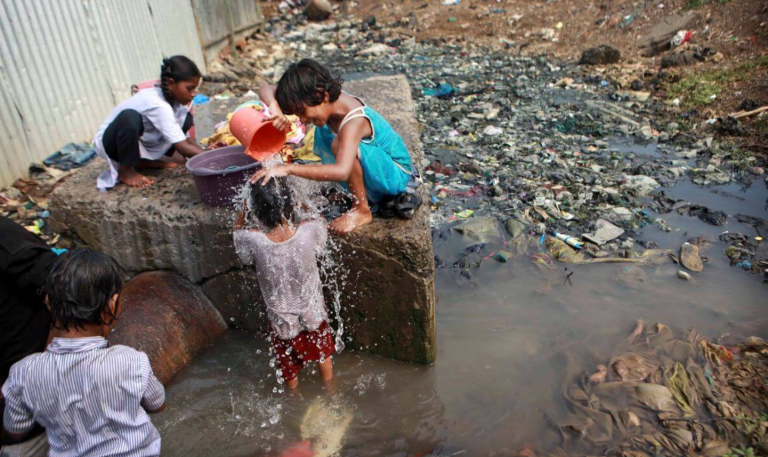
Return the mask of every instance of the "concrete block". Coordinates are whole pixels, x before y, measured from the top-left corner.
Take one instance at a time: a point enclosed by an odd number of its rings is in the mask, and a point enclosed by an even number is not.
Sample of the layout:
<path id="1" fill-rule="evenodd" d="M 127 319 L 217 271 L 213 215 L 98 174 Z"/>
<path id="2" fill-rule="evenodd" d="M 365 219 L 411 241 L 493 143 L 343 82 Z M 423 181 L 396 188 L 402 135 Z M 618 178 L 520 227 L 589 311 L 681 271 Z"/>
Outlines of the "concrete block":
<path id="1" fill-rule="evenodd" d="M 234 215 L 231 209 L 207 207 L 200 201 L 192 178 L 183 167 L 146 173 L 156 178 L 156 184 L 146 189 L 133 189 L 120 185 L 105 193 L 96 191 L 95 180 L 105 165 L 99 158 L 62 183 L 51 196 L 51 222 L 57 231 L 70 231 L 90 245 L 115 257 L 125 269 L 135 273 L 156 270 L 170 270 L 199 285 L 229 324 L 255 331 L 265 326 L 258 285 L 251 269 L 245 269 L 235 254 L 231 233 Z M 338 260 L 351 271 L 342 300 L 342 317 L 353 341 L 349 346 L 399 360 L 424 364 L 433 363 L 435 356 L 435 329 L 434 260 L 429 224 L 429 205 L 425 203 L 411 221 L 378 219 L 354 233 L 340 238 L 341 250 Z M 402 136 L 413 155 L 415 164 L 419 166 L 421 155 L 418 126 L 408 84 L 404 76 L 383 76 L 345 83 L 345 90 L 361 97 L 384 116 Z M 428 203 L 428 195 L 424 189 L 423 200 Z"/>

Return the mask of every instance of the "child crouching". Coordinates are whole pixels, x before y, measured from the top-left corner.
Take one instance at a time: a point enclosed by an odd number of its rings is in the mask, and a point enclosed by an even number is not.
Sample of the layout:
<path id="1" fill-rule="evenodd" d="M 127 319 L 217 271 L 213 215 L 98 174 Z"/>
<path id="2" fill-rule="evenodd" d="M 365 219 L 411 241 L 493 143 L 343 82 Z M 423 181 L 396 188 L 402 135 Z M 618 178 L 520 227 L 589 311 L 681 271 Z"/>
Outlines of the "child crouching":
<path id="1" fill-rule="evenodd" d="M 331 357 L 335 350 L 333 332 L 329 325 L 317 260 L 323 249 L 327 239 L 327 231 L 324 223 L 315 219 L 295 225 L 293 202 L 284 178 L 278 178 L 264 185 L 252 185 L 250 206 L 254 217 L 263 229 L 242 229 L 245 222 L 245 208 L 241 211 L 235 224 L 234 243 L 238 255 L 244 264 L 256 266 L 258 281 L 266 307 L 271 329 L 270 334 L 272 346 L 285 382 L 290 389 L 298 386 L 298 373 L 305 364 L 316 361 L 322 378 L 327 382 L 333 378 Z"/>
<path id="2" fill-rule="evenodd" d="M 45 289 L 53 323 L 57 335 L 43 353 L 32 354 L 13 365 L 8 379 L 2 389 L 7 402 L 4 417 L 4 427 L 11 438 L 21 438 L 31 431 L 36 421 L 46 429 L 51 456 L 160 456 L 161 437 L 147 415 L 164 409 L 165 395 L 163 387 L 153 374 L 147 355 L 126 346 L 118 345 L 110 347 L 107 338 L 120 313 L 119 295 L 123 285 L 122 272 L 116 261 L 105 254 L 92 250 L 82 249 L 61 255 L 52 268 Z"/>

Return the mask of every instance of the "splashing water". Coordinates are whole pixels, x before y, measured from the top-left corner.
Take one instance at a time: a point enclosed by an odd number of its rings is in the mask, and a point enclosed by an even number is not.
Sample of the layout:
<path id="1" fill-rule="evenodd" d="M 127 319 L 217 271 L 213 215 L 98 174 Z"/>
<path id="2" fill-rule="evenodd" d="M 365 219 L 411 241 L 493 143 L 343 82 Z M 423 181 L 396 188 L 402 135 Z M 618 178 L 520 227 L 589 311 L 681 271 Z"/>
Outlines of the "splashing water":
<path id="1" fill-rule="evenodd" d="M 344 335 L 344 325 L 341 307 L 341 298 L 344 288 L 348 285 L 349 269 L 342 264 L 342 257 L 341 242 L 333 237 L 329 237 L 319 257 L 320 276 L 326 299 L 326 306 L 331 305 L 332 311 L 329 317 L 335 321 L 334 343 L 336 354 L 342 353 L 345 348 Z M 330 207 L 330 203 L 324 195 L 330 188 L 340 192 L 341 187 L 335 184 L 323 183 L 289 176 L 286 181 L 291 192 L 296 216 L 295 223 L 291 228 L 296 228 L 299 222 L 314 219 L 323 220 L 325 214 Z M 266 229 L 255 217 L 250 196 L 252 185 L 261 185 L 247 182 L 238 191 L 234 199 L 234 205 L 238 213 L 245 208 L 245 219 L 247 225 L 262 231 Z M 277 370 L 278 391 L 283 391 L 284 381 L 281 372 Z M 272 159 L 263 166 L 268 168 L 280 163 L 279 159 Z M 277 367 L 273 359 L 269 366 Z"/>

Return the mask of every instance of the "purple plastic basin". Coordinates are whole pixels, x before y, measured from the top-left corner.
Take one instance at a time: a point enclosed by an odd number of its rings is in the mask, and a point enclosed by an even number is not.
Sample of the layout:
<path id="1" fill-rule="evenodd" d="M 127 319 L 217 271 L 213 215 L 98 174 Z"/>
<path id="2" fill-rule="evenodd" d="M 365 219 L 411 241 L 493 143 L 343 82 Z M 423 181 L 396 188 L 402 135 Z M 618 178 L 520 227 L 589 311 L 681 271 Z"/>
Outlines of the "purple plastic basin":
<path id="1" fill-rule="evenodd" d="M 202 201 L 207 205 L 219 207 L 231 205 L 235 196 L 239 190 L 256 169 L 261 168 L 261 163 L 256 161 L 245 155 L 243 146 L 231 146 L 204 152 L 187 161 L 186 166 L 193 176 L 198 191 Z"/>

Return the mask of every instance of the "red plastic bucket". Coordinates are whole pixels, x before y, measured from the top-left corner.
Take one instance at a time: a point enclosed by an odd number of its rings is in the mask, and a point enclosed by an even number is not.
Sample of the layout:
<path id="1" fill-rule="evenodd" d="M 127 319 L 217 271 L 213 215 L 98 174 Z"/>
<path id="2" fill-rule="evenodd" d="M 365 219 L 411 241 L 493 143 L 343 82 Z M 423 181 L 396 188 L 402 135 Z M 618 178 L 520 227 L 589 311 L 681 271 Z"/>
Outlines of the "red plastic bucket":
<path id="1" fill-rule="evenodd" d="M 209 206 L 219 207 L 232 205 L 234 198 L 248 179 L 257 169 L 261 167 L 261 163 L 244 154 L 245 147 L 241 146 L 231 146 L 205 152 L 194 157 L 187 161 L 186 166 L 193 176 L 197 189 L 202 201 Z"/>
<path id="2" fill-rule="evenodd" d="M 270 122 L 264 122 L 266 118 L 263 112 L 251 107 L 245 107 L 235 112 L 229 122 L 229 130 L 246 149 L 245 154 L 258 161 L 264 161 L 282 149 L 286 140 L 286 134 L 278 129 Z"/>

